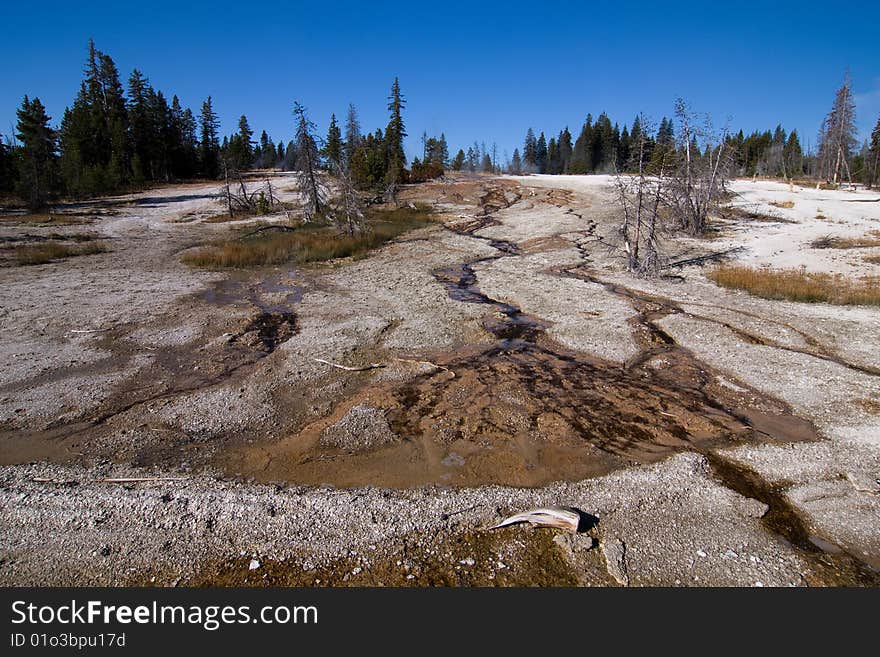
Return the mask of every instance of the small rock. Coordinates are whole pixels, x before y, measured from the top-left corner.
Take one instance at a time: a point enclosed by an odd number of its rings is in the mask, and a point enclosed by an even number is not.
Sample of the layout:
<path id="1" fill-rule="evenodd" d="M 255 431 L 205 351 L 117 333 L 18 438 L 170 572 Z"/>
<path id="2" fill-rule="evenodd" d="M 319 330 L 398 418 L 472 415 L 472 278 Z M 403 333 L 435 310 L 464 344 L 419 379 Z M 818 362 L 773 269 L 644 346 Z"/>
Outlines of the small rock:
<path id="1" fill-rule="evenodd" d="M 474 559 L 469 557 L 459 561 L 460 564 L 470 567 L 475 565 L 475 561 Z"/>
<path id="2" fill-rule="evenodd" d="M 362 568 L 360 567 L 355 567 L 351 572 L 352 575 L 357 575 L 362 572 Z"/>
<path id="3" fill-rule="evenodd" d="M 249 570 L 255 570 L 260 568 L 261 564 L 259 560 L 255 559 L 251 559 L 250 563 L 249 564 Z"/>
<path id="4" fill-rule="evenodd" d="M 617 538 L 611 538 L 601 543 L 602 552 L 606 562 L 606 568 L 610 576 L 616 581 L 623 586 L 628 586 L 628 577 L 626 561 L 626 547 L 624 542 Z"/>
<path id="5" fill-rule="evenodd" d="M 701 550 L 697 550 L 697 555 L 702 558 L 706 558 L 708 556 L 706 552 L 700 549 Z"/>
<path id="6" fill-rule="evenodd" d="M 591 536 L 584 534 L 578 534 L 560 533 L 553 538 L 553 542 L 560 546 L 565 552 L 574 553 L 580 551 L 587 551 L 593 548 L 595 544 L 594 540 Z"/>

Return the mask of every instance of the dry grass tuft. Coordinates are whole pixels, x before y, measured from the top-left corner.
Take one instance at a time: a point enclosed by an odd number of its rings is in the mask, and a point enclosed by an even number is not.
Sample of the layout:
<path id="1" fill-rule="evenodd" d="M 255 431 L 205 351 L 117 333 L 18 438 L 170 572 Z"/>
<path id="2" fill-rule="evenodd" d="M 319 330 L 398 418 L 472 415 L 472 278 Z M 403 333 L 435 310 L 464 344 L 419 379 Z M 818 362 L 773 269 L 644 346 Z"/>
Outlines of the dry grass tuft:
<path id="1" fill-rule="evenodd" d="M 794 224 L 799 222 L 780 216 L 775 216 L 760 212 L 753 207 L 733 206 L 729 206 L 722 209 L 721 214 L 724 219 L 737 219 L 745 221 L 754 221 L 772 223 L 785 223 Z"/>
<path id="2" fill-rule="evenodd" d="M 790 209 L 794 208 L 795 204 L 791 199 L 786 201 L 778 202 L 771 202 L 770 205 L 779 208 Z"/>
<path id="3" fill-rule="evenodd" d="M 716 283 L 727 288 L 743 290 L 761 298 L 807 302 L 823 302 L 838 305 L 880 305 L 880 277 L 867 277 L 855 282 L 840 275 L 807 272 L 803 269 L 792 269 L 774 270 L 767 267 L 757 268 L 740 265 L 724 265 L 708 273 L 708 277 Z"/>
<path id="4" fill-rule="evenodd" d="M 864 261 L 865 261 L 871 264 L 880 264 L 880 255 L 870 255 L 864 257 Z"/>
<path id="5" fill-rule="evenodd" d="M 21 224 L 36 226 L 70 225 L 77 224 L 90 223 L 91 219 L 87 217 L 67 214 L 37 213 L 29 213 L 27 214 L 8 214 L 0 215 L 0 223 Z"/>
<path id="6" fill-rule="evenodd" d="M 830 248 L 837 249 L 868 248 L 880 246 L 880 230 L 874 230 L 867 233 L 866 237 L 852 238 L 847 238 L 832 236 L 824 236 L 814 240 L 811 244 L 811 248 L 822 249 L 826 249 Z"/>
<path id="7" fill-rule="evenodd" d="M 298 263 L 317 262 L 346 257 L 362 257 L 371 250 L 410 230 L 430 224 L 431 209 L 426 206 L 415 206 L 382 211 L 374 209 L 368 218 L 369 231 L 353 235 L 341 234 L 334 227 L 318 224 L 304 224 L 292 228 L 275 225 L 246 227 L 239 238 L 199 248 L 184 255 L 182 259 L 186 264 L 206 268 L 244 268 L 293 262 Z"/>
<path id="8" fill-rule="evenodd" d="M 44 264 L 59 259 L 77 256 L 98 254 L 108 251 L 105 245 L 100 242 L 88 242 L 75 246 L 52 241 L 47 241 L 43 243 L 23 245 L 15 249 L 15 257 L 19 264 L 24 265 Z"/>

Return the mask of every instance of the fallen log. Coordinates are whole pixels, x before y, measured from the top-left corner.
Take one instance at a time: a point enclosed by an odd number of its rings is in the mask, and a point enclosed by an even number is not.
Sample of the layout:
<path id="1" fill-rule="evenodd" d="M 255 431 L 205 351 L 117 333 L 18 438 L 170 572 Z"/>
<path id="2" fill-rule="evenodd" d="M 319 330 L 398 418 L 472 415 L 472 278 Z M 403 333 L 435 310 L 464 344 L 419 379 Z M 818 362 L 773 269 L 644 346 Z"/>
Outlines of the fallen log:
<path id="1" fill-rule="evenodd" d="M 492 530 L 515 524 L 526 523 L 540 527 L 550 527 L 562 529 L 572 532 L 577 532 L 581 523 L 581 514 L 572 508 L 564 507 L 548 507 L 533 509 L 510 516 L 488 529 Z"/>

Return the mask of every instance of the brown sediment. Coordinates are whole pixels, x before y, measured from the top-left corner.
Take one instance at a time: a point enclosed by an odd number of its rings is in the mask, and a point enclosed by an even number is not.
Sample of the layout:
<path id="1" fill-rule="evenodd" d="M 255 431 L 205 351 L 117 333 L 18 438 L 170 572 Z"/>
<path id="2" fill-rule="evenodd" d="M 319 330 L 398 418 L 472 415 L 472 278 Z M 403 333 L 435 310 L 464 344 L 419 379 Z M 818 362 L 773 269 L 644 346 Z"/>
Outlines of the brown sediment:
<path id="1" fill-rule="evenodd" d="M 203 565 L 195 576 L 177 582 L 181 586 L 420 586 L 544 586 L 613 585 L 598 550 L 590 550 L 575 566 L 553 538 L 559 533 L 548 528 L 522 532 L 508 529 L 495 532 L 473 531 L 440 532 L 433 536 L 404 536 L 373 555 L 369 551 L 356 555 L 323 560 L 307 556 L 282 561 L 262 559 L 257 569 L 249 569 L 250 557 L 233 558 Z"/>
<path id="2" fill-rule="evenodd" d="M 274 444 L 244 447 L 225 457 L 225 468 L 263 480 L 347 486 L 371 485 L 405 487 L 433 484 L 467 486 L 494 483 L 534 487 L 558 480 L 580 480 L 634 464 L 654 462 L 676 452 L 749 442 L 789 442 L 819 439 L 811 424 L 794 416 L 785 404 L 749 388 L 746 395 L 720 385 L 715 372 L 678 345 L 655 322 L 680 308 L 668 301 L 596 279 L 582 269 L 560 270 L 555 273 L 600 283 L 613 293 L 627 298 L 638 312 L 631 325 L 643 349 L 622 366 L 561 347 L 544 333 L 550 324 L 524 313 L 516 306 L 490 298 L 480 290 L 473 266 L 519 253 L 518 245 L 473 234 L 492 220 L 490 213 L 482 213 L 474 223 L 449 228 L 490 242 L 498 253 L 433 272 L 453 300 L 488 306 L 482 327 L 497 339 L 494 344 L 422 356 L 443 369 L 420 374 L 403 383 L 388 382 L 364 388 L 324 418 Z M 340 423 L 355 406 L 375 409 L 395 437 L 368 448 L 347 449 L 322 444 L 321 434 Z M 495 208 L 506 195 L 486 193 L 484 207 Z"/>
<path id="3" fill-rule="evenodd" d="M 205 353 L 189 345 L 156 350 L 146 375 L 139 378 L 146 384 L 132 388 L 130 382 L 120 384 L 96 414 L 76 420 L 57 419 L 44 429 L 0 429 L 0 441 L 3 445 L 0 464 L 12 464 L 38 460 L 65 462 L 74 460 L 89 450 L 88 442 L 107 425 L 134 408 L 174 399 L 181 395 L 217 386 L 249 371 L 260 361 L 293 336 L 297 330 L 295 313 L 284 310 L 258 310 L 237 334 L 229 335 L 224 344 L 212 350 L 210 358 L 205 358 Z M 56 370 L 10 386 L 0 387 L 0 391 L 46 383 L 69 376 L 73 373 L 93 374 L 110 365 L 132 361 L 133 353 L 118 337 L 131 327 L 121 326 L 106 332 L 96 346 L 112 351 L 113 357 L 93 363 Z M 147 459 L 151 463 L 160 462 L 155 455 Z M 148 430 L 174 432 L 159 427 Z"/>

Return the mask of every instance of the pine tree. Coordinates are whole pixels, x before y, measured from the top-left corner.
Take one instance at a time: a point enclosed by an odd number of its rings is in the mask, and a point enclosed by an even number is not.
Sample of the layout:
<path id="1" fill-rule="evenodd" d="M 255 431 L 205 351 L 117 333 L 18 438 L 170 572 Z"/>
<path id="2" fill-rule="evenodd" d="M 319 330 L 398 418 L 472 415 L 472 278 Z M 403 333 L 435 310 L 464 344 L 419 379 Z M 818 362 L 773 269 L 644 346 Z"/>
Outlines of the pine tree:
<path id="1" fill-rule="evenodd" d="M 9 193 L 14 190 L 17 179 L 17 173 L 14 161 L 12 145 L 0 133 L 0 194 L 5 193 Z"/>
<path id="2" fill-rule="evenodd" d="M 487 173 L 494 173 L 494 168 L 491 159 L 488 153 L 484 153 L 482 159 L 480 168 L 482 172 Z"/>
<path id="3" fill-rule="evenodd" d="M 346 126 L 344 148 L 345 159 L 350 161 L 355 151 L 360 147 L 362 139 L 360 126 L 357 111 L 354 105 L 349 104 Z"/>
<path id="4" fill-rule="evenodd" d="M 573 149 L 571 134 L 567 126 L 560 132 L 557 144 L 559 155 L 559 173 L 569 173 Z"/>
<path id="5" fill-rule="evenodd" d="M 460 148 L 452 162 L 452 169 L 455 171 L 461 171 L 464 166 L 466 158 L 465 152 Z"/>
<path id="6" fill-rule="evenodd" d="M 557 143 L 555 138 L 551 137 L 547 147 L 547 163 L 546 172 L 550 174 L 556 174 L 561 173 L 561 165 L 559 157 L 559 153 Z"/>
<path id="7" fill-rule="evenodd" d="M 868 188 L 872 188 L 876 182 L 880 181 L 880 118 L 879 116 L 877 122 L 871 134 L 871 138 L 867 154 L 866 165 L 866 184 Z"/>
<path id="8" fill-rule="evenodd" d="M 797 132 L 797 130 L 793 130 L 789 135 L 783 150 L 783 160 L 787 176 L 792 178 L 803 174 L 803 153 Z"/>
<path id="9" fill-rule="evenodd" d="M 328 169 L 338 168 L 342 163 L 343 144 L 341 137 L 341 132 L 336 120 L 335 114 L 331 114 L 331 118 L 327 137 L 323 151 L 323 155 L 328 161 Z"/>
<path id="10" fill-rule="evenodd" d="M 547 143 L 544 133 L 541 132 L 536 144 L 535 157 L 535 162 L 538 173 L 546 173 L 548 156 Z"/>
<path id="11" fill-rule="evenodd" d="M 245 115 L 241 115 L 239 119 L 239 129 L 234 142 L 230 149 L 232 158 L 233 165 L 237 170 L 242 171 L 249 170 L 252 165 L 254 156 L 253 145 L 253 132 Z"/>
<path id="12" fill-rule="evenodd" d="M 592 115 L 588 114 L 586 120 L 578 137 L 575 142 L 573 150 L 570 168 L 570 173 L 577 174 L 586 174 L 592 172 L 592 150 L 593 136 Z"/>
<path id="13" fill-rule="evenodd" d="M 149 105 L 149 98 L 151 90 L 148 80 L 135 68 L 129 78 L 128 101 L 128 120 L 130 128 L 130 143 L 132 150 L 131 163 L 133 181 L 137 184 L 141 184 L 148 179 L 154 179 L 152 168 L 152 153 L 154 149 L 155 130 Z"/>
<path id="14" fill-rule="evenodd" d="M 255 149 L 255 163 L 258 168 L 270 168 L 274 166 L 275 160 L 275 147 L 266 131 L 262 129 L 260 136 L 259 142 Z"/>
<path id="15" fill-rule="evenodd" d="M 169 182 L 172 176 L 171 169 L 171 155 L 177 143 L 173 141 L 171 119 L 171 111 L 164 94 L 160 91 L 156 91 L 150 95 L 149 102 L 151 114 L 151 122 L 154 128 L 154 150 L 152 154 L 155 162 L 155 170 L 154 179 L 160 179 Z"/>
<path id="16" fill-rule="evenodd" d="M 296 145 L 294 141 L 289 140 L 282 156 L 281 163 L 281 167 L 283 171 L 292 171 L 296 169 L 296 159 L 297 161 Z"/>
<path id="17" fill-rule="evenodd" d="M 613 127 L 607 115 L 603 112 L 598 118 L 594 126 L 591 153 L 591 171 L 606 172 L 614 169 L 617 147 L 614 137 Z"/>
<path id="18" fill-rule="evenodd" d="M 510 165 L 510 169 L 509 173 L 516 175 L 520 175 L 522 172 L 522 163 L 520 155 L 518 148 L 515 148 Z"/>
<path id="19" fill-rule="evenodd" d="M 90 39 L 84 77 L 72 107 L 65 109 L 61 125 L 60 142 L 62 154 L 61 161 L 61 174 L 67 193 L 74 195 L 102 193 L 116 189 L 129 179 L 131 154 L 129 146 L 126 103 L 116 67 L 112 59 L 97 49 Z"/>
<path id="20" fill-rule="evenodd" d="M 201 172 L 203 176 L 213 179 L 218 177 L 219 171 L 219 154 L 220 146 L 218 140 L 219 119 L 213 109 L 211 96 L 210 95 L 202 105 L 200 120 L 200 138 L 199 155 Z"/>
<path id="21" fill-rule="evenodd" d="M 303 201 L 303 215 L 304 221 L 312 221 L 324 211 L 325 195 L 318 173 L 319 159 L 319 151 L 313 135 L 315 125 L 308 119 L 305 108 L 296 101 L 294 108 L 294 113 L 296 117 L 296 144 L 298 177 L 300 191 Z"/>
<path id="22" fill-rule="evenodd" d="M 93 102 L 93 107 L 99 111 L 100 120 L 106 133 L 109 149 L 107 156 L 107 175 L 110 188 L 115 189 L 127 181 L 130 169 L 127 134 L 128 130 L 125 98 L 117 69 L 110 55 L 98 52 L 99 72 L 98 85 L 99 83 L 98 95 Z"/>
<path id="23" fill-rule="evenodd" d="M 523 154 L 522 158 L 524 171 L 533 172 L 538 170 L 537 159 L 537 140 L 531 127 L 528 130 L 525 138 Z"/>
<path id="24" fill-rule="evenodd" d="M 468 171 L 473 172 L 477 171 L 477 165 L 479 157 L 478 150 L 475 150 L 473 146 L 469 146 L 466 155 L 466 160 L 465 165 Z"/>
<path id="25" fill-rule="evenodd" d="M 627 170 L 630 157 L 630 148 L 631 141 L 628 129 L 626 125 L 624 125 L 620 138 L 617 156 L 617 167 L 621 170 Z"/>
<path id="26" fill-rule="evenodd" d="M 391 114 L 385 134 L 385 140 L 388 163 L 388 167 L 385 179 L 386 184 L 394 184 L 402 180 L 406 159 L 403 146 L 403 138 L 407 136 L 402 115 L 402 110 L 405 105 L 405 100 L 401 94 L 399 80 L 395 77 L 389 98 L 388 110 Z"/>
<path id="27" fill-rule="evenodd" d="M 181 126 L 183 158 L 183 168 L 178 175 L 189 177 L 195 176 L 198 168 L 198 152 L 197 123 L 194 115 L 191 109 L 188 108 L 183 111 L 183 118 L 181 122 Z"/>
<path id="28" fill-rule="evenodd" d="M 447 142 L 445 137 L 445 133 L 441 133 L 438 146 L 439 146 L 439 164 L 445 168 L 449 166 L 449 152 Z"/>
<path id="29" fill-rule="evenodd" d="M 41 209 L 54 192 L 55 180 L 55 168 L 57 152 L 57 138 L 55 132 L 49 125 L 50 118 L 40 100 L 36 97 L 31 101 L 25 95 L 21 108 L 16 111 L 17 119 L 16 136 L 20 143 L 17 153 L 19 161 L 19 193 L 31 209 Z"/>

